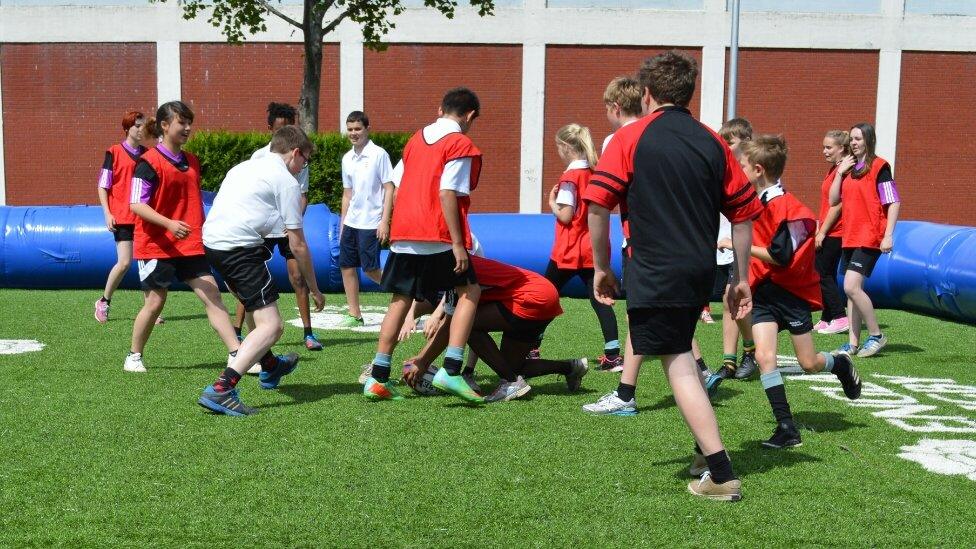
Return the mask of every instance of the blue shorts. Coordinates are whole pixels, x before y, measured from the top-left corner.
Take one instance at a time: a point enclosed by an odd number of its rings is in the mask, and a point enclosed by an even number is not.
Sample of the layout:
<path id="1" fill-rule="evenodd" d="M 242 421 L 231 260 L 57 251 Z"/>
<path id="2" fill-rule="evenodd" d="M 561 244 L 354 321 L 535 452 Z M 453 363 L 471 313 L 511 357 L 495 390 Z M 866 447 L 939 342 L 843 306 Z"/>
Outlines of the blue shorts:
<path id="1" fill-rule="evenodd" d="M 379 253 L 379 241 L 376 235 L 376 229 L 358 229 L 343 225 L 340 240 L 340 247 L 338 264 L 340 268 L 353 268 L 360 267 L 366 272 L 380 269 Z"/>

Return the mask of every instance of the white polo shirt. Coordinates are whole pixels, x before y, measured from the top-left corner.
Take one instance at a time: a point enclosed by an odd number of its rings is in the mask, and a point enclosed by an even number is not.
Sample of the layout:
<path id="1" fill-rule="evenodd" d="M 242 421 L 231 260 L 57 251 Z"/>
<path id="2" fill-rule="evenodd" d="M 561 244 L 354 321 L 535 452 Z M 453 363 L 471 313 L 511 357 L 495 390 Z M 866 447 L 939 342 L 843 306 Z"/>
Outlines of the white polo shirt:
<path id="1" fill-rule="evenodd" d="M 297 176 L 294 176 L 298 182 L 300 190 L 303 195 L 307 194 L 309 187 L 309 171 L 307 166 L 301 170 Z M 266 157 L 272 154 L 270 148 L 270 141 L 269 144 L 257 150 L 252 154 L 251 159 L 256 159 Z M 279 225 L 267 236 L 270 238 L 280 238 L 286 235 L 284 225 Z"/>
<path id="2" fill-rule="evenodd" d="M 341 166 L 343 189 L 352 189 L 352 196 L 342 224 L 351 228 L 372 230 L 378 227 L 382 219 L 384 199 L 384 183 L 391 183 L 393 170 L 389 155 L 385 150 L 370 140 L 364 146 L 362 152 L 357 154 L 354 147 L 342 157 Z"/>
<path id="3" fill-rule="evenodd" d="M 223 181 L 203 226 L 203 242 L 206 247 L 224 251 L 258 246 L 280 226 L 289 229 L 300 229 L 303 225 L 303 217 L 301 209 L 301 190 L 295 177 L 290 173 L 281 157 L 275 153 L 267 156 L 245 161 L 230 170 Z"/>

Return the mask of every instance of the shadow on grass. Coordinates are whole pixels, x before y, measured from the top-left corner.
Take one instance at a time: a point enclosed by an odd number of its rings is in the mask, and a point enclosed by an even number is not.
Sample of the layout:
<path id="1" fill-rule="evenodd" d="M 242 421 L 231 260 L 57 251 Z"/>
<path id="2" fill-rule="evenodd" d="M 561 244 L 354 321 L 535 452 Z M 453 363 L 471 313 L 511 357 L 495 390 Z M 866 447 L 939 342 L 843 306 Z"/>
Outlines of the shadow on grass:
<path id="1" fill-rule="evenodd" d="M 316 336 L 323 345 L 326 352 L 331 347 L 339 346 L 356 345 L 361 344 L 367 341 L 371 341 L 375 342 L 376 334 L 364 334 L 364 337 L 343 337 L 337 338 L 331 337 L 320 332 Z M 304 347 L 304 335 L 300 338 L 292 339 L 287 340 L 283 339 L 277 342 L 275 345 Z M 365 336 L 373 336 L 372 338 Z M 317 351 L 309 351 L 312 352 L 319 352 Z"/>
<path id="2" fill-rule="evenodd" d="M 597 392 L 596 390 L 582 386 L 576 392 L 570 392 L 564 382 L 552 382 L 544 384 L 534 384 L 531 379 L 527 381 L 532 388 L 527 397 L 531 397 L 534 395 L 578 395 L 593 394 Z"/>
<path id="3" fill-rule="evenodd" d="M 761 441 L 747 441 L 738 450 L 728 449 L 736 475 L 740 477 L 762 473 L 782 467 L 789 467 L 803 463 L 820 462 L 819 458 L 810 455 L 797 448 L 779 450 L 775 450 L 762 447 Z M 687 455 L 677 457 L 667 460 L 652 463 L 653 466 L 669 466 L 676 465 L 680 467 L 674 472 L 675 478 L 688 479 L 694 478 L 687 472 L 692 460 L 692 449 L 690 444 Z"/>
<path id="4" fill-rule="evenodd" d="M 362 394 L 362 386 L 357 383 L 335 383 L 318 385 L 304 384 L 284 384 L 278 387 L 277 391 L 289 397 L 292 401 L 272 403 L 258 408 L 266 409 L 311 403 L 337 395 Z"/>
<path id="5" fill-rule="evenodd" d="M 198 313 L 200 314 L 185 315 L 171 316 L 165 315 L 161 315 L 164 320 L 163 327 L 167 323 L 177 321 L 207 319 L 206 313 Z"/>
<path id="6" fill-rule="evenodd" d="M 838 432 L 847 430 L 858 427 L 867 427 L 867 424 L 848 420 L 845 415 L 837 412 L 797 412 L 794 417 L 795 425 L 801 430 L 811 431 L 815 433 L 820 432 Z"/>
<path id="7" fill-rule="evenodd" d="M 887 344 L 881 353 L 881 355 L 893 353 L 915 353 L 924 352 L 924 349 L 914 345 L 901 343 Z"/>
<path id="8" fill-rule="evenodd" d="M 654 404 L 647 406 L 638 406 L 638 412 L 653 411 L 657 411 L 672 408 L 676 405 L 673 394 L 668 394 L 663 396 Z M 719 389 L 718 395 L 711 399 L 713 406 L 720 404 L 725 400 L 736 396 L 742 394 L 741 390 L 728 388 L 723 384 Z"/>
<path id="9" fill-rule="evenodd" d="M 218 373 L 224 369 L 227 365 L 226 361 L 222 361 L 218 362 L 203 363 L 191 365 L 167 365 L 155 366 L 151 363 L 146 367 L 150 370 L 200 370 L 211 370 Z"/>

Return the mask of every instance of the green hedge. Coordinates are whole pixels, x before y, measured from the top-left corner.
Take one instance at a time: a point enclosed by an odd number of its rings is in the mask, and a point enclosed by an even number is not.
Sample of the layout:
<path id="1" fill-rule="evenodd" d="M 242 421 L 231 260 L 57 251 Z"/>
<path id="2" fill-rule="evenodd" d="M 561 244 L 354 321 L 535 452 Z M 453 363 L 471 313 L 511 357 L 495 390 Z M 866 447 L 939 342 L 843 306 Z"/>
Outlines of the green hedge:
<path id="1" fill-rule="evenodd" d="M 270 139 L 268 134 L 255 132 L 240 133 L 221 131 L 199 131 L 194 133 L 185 148 L 200 159 L 202 174 L 202 187 L 206 190 L 217 191 L 227 172 L 235 165 L 249 158 L 254 151 L 266 145 Z M 342 187 L 341 176 L 341 158 L 351 147 L 347 138 L 339 133 L 312 134 L 311 139 L 317 149 L 310 166 L 309 203 L 325 203 L 332 211 L 339 213 L 341 206 Z M 377 133 L 370 134 L 371 140 L 388 152 L 394 165 L 398 162 L 410 134 L 404 133 Z"/>

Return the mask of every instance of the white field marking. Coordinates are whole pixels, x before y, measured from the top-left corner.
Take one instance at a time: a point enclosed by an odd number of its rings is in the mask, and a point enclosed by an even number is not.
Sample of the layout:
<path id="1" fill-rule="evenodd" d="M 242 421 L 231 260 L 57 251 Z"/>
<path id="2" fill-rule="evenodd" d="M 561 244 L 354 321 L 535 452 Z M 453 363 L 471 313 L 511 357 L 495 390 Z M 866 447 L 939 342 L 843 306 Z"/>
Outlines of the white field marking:
<path id="1" fill-rule="evenodd" d="M 373 306 L 360 306 L 364 321 L 364 325 L 350 328 L 339 325 L 345 318 L 349 307 L 327 306 L 322 312 L 312 312 L 310 317 L 312 328 L 324 330 L 347 330 L 357 332 L 378 333 L 387 307 Z M 287 321 L 292 325 L 299 328 L 304 327 L 300 317 Z"/>
<path id="2" fill-rule="evenodd" d="M 920 404 L 913 396 L 900 394 L 878 384 L 867 382 L 863 383 L 861 397 L 857 400 L 851 401 L 844 395 L 838 379 L 831 374 L 812 374 L 814 375 L 798 376 L 795 380 L 819 383 L 810 387 L 829 398 L 841 401 L 855 407 L 872 408 L 879 410 L 871 413 L 876 417 L 884 419 L 893 425 L 908 432 L 942 433 L 976 433 L 976 420 L 963 416 L 933 415 L 928 413 L 937 410 L 937 406 Z"/>
<path id="3" fill-rule="evenodd" d="M 922 467 L 931 472 L 946 475 L 964 475 L 971 480 L 976 481 L 976 441 L 966 440 L 945 440 L 921 439 L 916 446 L 903 446 L 898 454 L 901 458 L 919 463 Z"/>
<path id="4" fill-rule="evenodd" d="M 783 374 L 793 375 L 798 374 L 802 375 L 804 372 L 800 366 L 796 357 L 787 355 L 777 355 L 777 369 Z"/>
<path id="5" fill-rule="evenodd" d="M 976 411 L 976 386 L 957 384 L 955 380 L 947 378 L 922 378 L 873 374 L 874 377 L 902 387 L 909 391 L 923 394 L 932 399 L 957 405 L 962 408 L 969 411 Z"/>
<path id="6" fill-rule="evenodd" d="M 36 340 L 0 340 L 0 355 L 7 354 L 21 354 L 31 352 L 41 351 L 46 345 Z"/>

